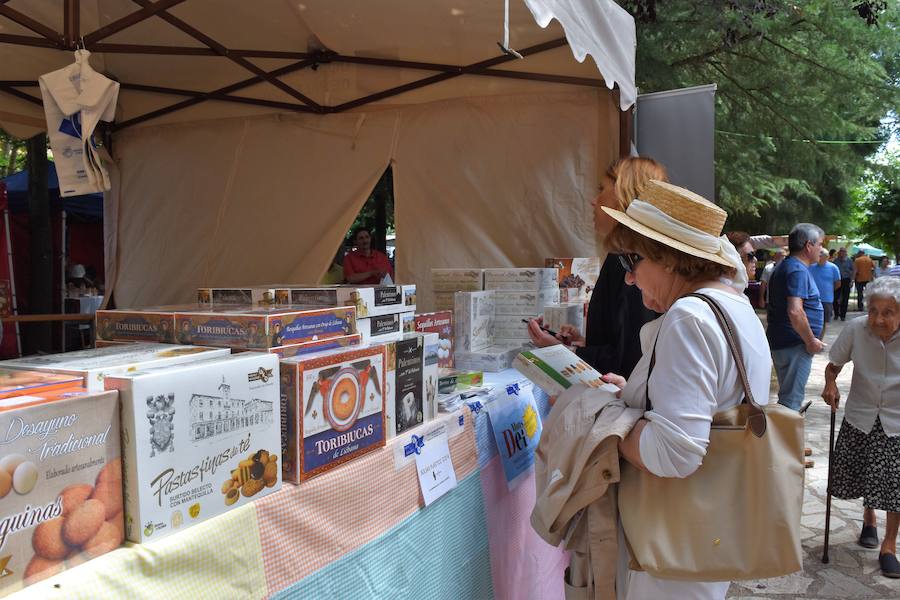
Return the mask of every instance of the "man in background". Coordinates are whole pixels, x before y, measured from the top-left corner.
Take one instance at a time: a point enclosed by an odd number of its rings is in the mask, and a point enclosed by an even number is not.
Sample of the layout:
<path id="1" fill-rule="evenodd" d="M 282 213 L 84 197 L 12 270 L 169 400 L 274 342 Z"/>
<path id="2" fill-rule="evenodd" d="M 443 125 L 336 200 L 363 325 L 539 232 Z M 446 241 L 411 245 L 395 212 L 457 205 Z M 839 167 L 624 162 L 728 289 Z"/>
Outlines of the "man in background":
<path id="1" fill-rule="evenodd" d="M 834 264 L 838 267 L 841 275 L 841 286 L 836 294 L 835 317 L 845 321 L 848 307 L 851 285 L 853 274 L 853 260 L 849 258 L 846 247 L 841 247 L 838 251 L 837 256 L 834 260 Z"/>
<path id="2" fill-rule="evenodd" d="M 760 290 L 764 303 L 768 304 L 769 281 L 775 268 L 785 259 L 785 251 L 781 248 L 776 248 L 774 255 L 774 261 L 766 264 L 763 269 L 760 279 Z"/>
<path id="3" fill-rule="evenodd" d="M 813 277 L 818 289 L 823 308 L 823 326 L 819 339 L 823 341 L 827 325 L 832 319 L 834 308 L 835 291 L 839 289 L 841 285 L 841 279 L 840 272 L 837 266 L 828 261 L 829 253 L 824 248 L 820 250 L 818 262 L 809 266 L 809 270 Z"/>
<path id="4" fill-rule="evenodd" d="M 857 294 L 857 308 L 860 312 L 865 310 L 864 301 L 864 290 L 867 284 L 874 279 L 874 275 L 875 265 L 871 258 L 862 251 L 859 251 L 858 255 L 853 262 L 853 268 L 852 277 L 855 283 Z"/>

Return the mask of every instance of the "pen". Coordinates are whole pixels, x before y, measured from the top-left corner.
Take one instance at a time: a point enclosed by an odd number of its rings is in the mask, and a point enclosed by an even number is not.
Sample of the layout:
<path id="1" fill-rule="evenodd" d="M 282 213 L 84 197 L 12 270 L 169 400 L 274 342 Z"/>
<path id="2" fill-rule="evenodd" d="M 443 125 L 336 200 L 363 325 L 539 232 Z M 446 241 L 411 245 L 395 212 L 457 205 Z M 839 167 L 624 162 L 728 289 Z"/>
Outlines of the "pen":
<path id="1" fill-rule="evenodd" d="M 554 337 L 558 336 L 557 332 L 555 332 L 552 330 L 542 326 L 540 326 L 540 329 Z M 522 319 L 522 322 L 528 324 L 530 321 L 527 319 Z"/>

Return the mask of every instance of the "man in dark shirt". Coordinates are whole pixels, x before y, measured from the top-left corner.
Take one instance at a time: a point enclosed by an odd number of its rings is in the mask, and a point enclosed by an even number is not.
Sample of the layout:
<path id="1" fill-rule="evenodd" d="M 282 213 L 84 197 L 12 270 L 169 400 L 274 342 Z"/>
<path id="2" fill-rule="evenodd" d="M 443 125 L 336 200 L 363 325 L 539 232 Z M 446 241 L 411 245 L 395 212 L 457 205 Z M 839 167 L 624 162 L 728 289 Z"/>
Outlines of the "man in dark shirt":
<path id="1" fill-rule="evenodd" d="M 808 268 L 818 257 L 824 237 L 822 229 L 810 223 L 800 223 L 793 228 L 788 237 L 789 256 L 773 271 L 770 282 L 767 335 L 779 384 L 779 403 L 798 411 L 804 399 L 805 386 L 810 373 L 813 354 L 822 351 L 826 345 L 818 338 L 823 326 L 823 310 L 817 286 Z"/>
<path id="2" fill-rule="evenodd" d="M 841 284 L 836 295 L 835 319 L 839 318 L 845 322 L 848 308 L 850 290 L 853 273 L 854 262 L 848 255 L 846 247 L 841 247 L 838 252 L 833 262 L 839 269 L 841 276 Z"/>

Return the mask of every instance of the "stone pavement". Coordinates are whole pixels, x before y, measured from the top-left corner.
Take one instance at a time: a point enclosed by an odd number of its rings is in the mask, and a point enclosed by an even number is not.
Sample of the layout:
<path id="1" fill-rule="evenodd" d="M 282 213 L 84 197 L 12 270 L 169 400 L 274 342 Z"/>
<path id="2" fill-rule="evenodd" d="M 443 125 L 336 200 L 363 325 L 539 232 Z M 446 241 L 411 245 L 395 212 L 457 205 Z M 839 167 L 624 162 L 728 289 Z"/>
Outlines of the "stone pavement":
<path id="1" fill-rule="evenodd" d="M 830 422 L 830 410 L 820 396 L 824 383 L 824 369 L 828 362 L 827 350 L 814 358 L 812 370 L 806 390 L 806 397 L 814 402 L 806 414 L 806 445 L 812 448 L 815 467 L 807 470 L 802 520 L 803 549 L 805 553 L 803 571 L 785 577 L 732 583 L 727 598 L 742 599 L 760 598 L 781 599 L 802 598 L 811 600 L 841 598 L 884 600 L 900 598 L 900 579 L 889 579 L 882 576 L 878 564 L 878 549 L 865 549 L 856 544 L 862 522 L 862 499 L 847 501 L 832 498 L 829 552 L 830 563 L 826 565 L 821 562 L 823 554 Z M 842 403 L 846 399 L 852 377 L 852 362 L 839 373 L 838 382 Z M 827 325 L 825 341 L 830 347 L 845 324 L 839 321 Z M 883 511 L 878 511 L 879 540 L 883 537 L 885 518 Z M 841 406 L 836 418 L 836 437 L 844 414 Z M 772 402 L 777 401 L 777 386 L 773 373 Z M 848 321 L 865 313 L 848 313 Z"/>

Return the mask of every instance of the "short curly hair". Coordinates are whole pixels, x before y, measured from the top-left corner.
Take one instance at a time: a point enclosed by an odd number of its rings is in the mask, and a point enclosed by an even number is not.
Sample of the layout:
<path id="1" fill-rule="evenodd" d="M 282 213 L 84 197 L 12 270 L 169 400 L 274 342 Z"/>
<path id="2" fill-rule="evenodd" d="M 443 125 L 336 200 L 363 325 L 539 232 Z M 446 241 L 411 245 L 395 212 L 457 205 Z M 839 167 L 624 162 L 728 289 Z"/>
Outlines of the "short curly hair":
<path id="1" fill-rule="evenodd" d="M 634 253 L 671 268 L 673 272 L 691 281 L 700 281 L 713 280 L 722 277 L 733 278 L 736 273 L 735 268 L 682 252 L 638 233 L 618 222 L 607 238 L 607 247 L 611 253 Z"/>

